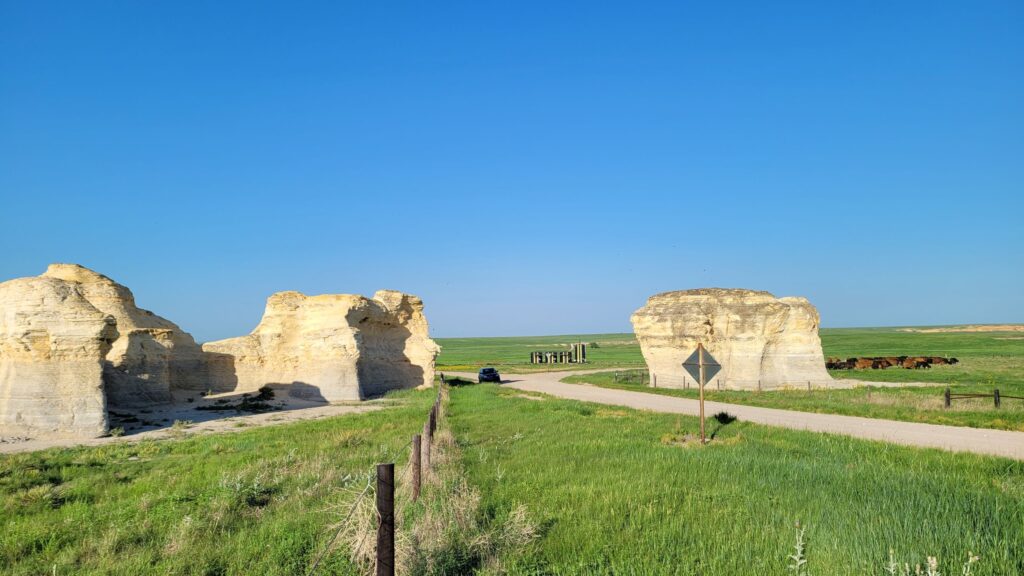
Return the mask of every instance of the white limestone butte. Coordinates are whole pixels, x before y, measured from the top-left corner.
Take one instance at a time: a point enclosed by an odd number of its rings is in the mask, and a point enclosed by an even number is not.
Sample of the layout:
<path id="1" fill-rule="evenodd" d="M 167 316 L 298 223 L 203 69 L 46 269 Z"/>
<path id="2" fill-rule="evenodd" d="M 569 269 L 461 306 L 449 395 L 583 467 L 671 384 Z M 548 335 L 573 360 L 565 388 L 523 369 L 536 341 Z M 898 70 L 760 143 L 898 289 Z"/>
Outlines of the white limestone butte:
<path id="1" fill-rule="evenodd" d="M 201 349 L 191 336 L 174 323 L 137 306 L 131 290 L 103 275 L 76 264 L 51 264 L 43 276 L 62 280 L 75 285 L 88 301 L 98 310 L 115 318 L 118 335 L 106 357 L 105 381 L 108 400 L 113 406 L 136 406 L 171 402 L 174 390 L 204 390 Z"/>
<path id="2" fill-rule="evenodd" d="M 795 297 L 776 298 L 768 292 L 751 290 L 710 288 L 661 293 L 649 298 L 647 304 L 632 315 L 631 320 L 649 370 L 656 376 L 658 387 L 683 387 L 685 373 L 681 364 L 700 342 L 724 368 L 709 384 L 727 389 L 748 389 L 788 387 L 827 386 L 834 383 L 825 368 L 818 331 L 819 317 L 817 311 L 805 298 Z"/>
<path id="3" fill-rule="evenodd" d="M 75 264 L 52 264 L 42 276 L 0 282 L 0 436 L 65 437 L 95 437 L 107 432 L 107 406 L 143 407 L 173 402 L 175 391 L 254 391 L 267 384 L 286 384 L 291 395 L 330 401 L 363 399 L 392 389 L 431 385 L 438 346 L 430 339 L 421 299 L 395 291 L 381 290 L 371 299 L 355 295 L 306 296 L 294 291 L 271 295 L 263 319 L 251 335 L 200 345 L 177 325 L 137 306 L 132 291 L 103 275 Z"/>
<path id="4" fill-rule="evenodd" d="M 337 294 L 310 296 L 290 291 L 275 294 L 269 297 L 261 323 L 249 335 L 204 344 L 202 348 L 207 359 L 208 381 L 214 390 L 254 391 L 265 385 L 288 385 L 293 395 L 332 401 L 364 399 L 392 389 L 415 387 L 432 382 L 435 358 L 439 348 L 429 337 L 422 301 L 417 297 L 394 291 L 379 291 L 372 300 L 359 295 Z"/>
<path id="5" fill-rule="evenodd" d="M 107 432 L 106 400 L 103 383 L 103 365 L 112 341 L 117 337 L 114 319 L 94 307 L 85 297 L 78 286 L 54 278 L 36 277 L 17 279 L 0 283 L 0 436 L 65 437 L 96 437 Z"/>

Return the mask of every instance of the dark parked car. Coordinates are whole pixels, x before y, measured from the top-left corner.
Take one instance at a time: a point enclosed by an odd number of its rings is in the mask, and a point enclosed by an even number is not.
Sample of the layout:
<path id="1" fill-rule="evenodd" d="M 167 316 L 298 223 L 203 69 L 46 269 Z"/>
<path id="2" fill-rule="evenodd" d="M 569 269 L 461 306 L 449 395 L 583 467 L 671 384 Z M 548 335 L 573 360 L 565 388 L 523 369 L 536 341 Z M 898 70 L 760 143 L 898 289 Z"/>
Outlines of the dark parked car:
<path id="1" fill-rule="evenodd" d="M 494 368 L 489 367 L 480 369 L 478 375 L 478 383 L 488 382 L 492 382 L 501 383 L 500 373 Z"/>

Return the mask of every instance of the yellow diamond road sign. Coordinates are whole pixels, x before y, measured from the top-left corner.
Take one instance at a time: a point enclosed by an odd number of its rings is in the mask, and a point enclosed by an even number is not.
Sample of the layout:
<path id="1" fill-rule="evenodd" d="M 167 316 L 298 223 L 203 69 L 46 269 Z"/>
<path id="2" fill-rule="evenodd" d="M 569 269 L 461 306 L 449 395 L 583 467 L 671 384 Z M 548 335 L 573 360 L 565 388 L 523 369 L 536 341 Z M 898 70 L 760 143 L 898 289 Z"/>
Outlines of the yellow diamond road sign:
<path id="1" fill-rule="evenodd" d="M 712 380 L 717 373 L 721 370 L 721 366 L 700 343 L 697 348 L 683 363 L 683 367 L 692 378 L 699 384 L 706 384 Z M 701 367 L 703 367 L 704 375 L 703 382 L 701 378 Z"/>

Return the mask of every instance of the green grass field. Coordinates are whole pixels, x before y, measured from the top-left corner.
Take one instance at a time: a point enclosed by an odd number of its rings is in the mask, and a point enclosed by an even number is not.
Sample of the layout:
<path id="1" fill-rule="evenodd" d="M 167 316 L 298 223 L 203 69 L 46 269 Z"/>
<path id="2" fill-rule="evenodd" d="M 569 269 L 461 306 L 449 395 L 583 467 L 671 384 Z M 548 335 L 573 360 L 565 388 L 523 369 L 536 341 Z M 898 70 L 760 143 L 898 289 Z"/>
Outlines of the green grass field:
<path id="1" fill-rule="evenodd" d="M 0 573 L 13 575 L 124 574 L 241 574 L 286 575 L 304 574 L 329 537 L 329 528 L 339 520 L 341 504 L 351 498 L 351 490 L 362 488 L 374 463 L 392 459 L 419 429 L 433 396 L 429 392 L 398 394 L 401 405 L 376 412 L 177 440 L 148 441 L 0 456 Z M 323 574 L 351 574 L 355 571 L 342 557 L 332 556 L 323 567 Z"/>
<path id="2" fill-rule="evenodd" d="M 824 355 L 844 358 L 852 356 L 925 355 L 956 356 L 961 362 L 954 366 L 938 366 L 928 370 L 907 370 L 903 369 L 832 371 L 833 376 L 873 382 L 935 382 L 937 387 L 891 388 L 868 387 L 850 390 L 769 393 L 710 391 L 710 398 L 720 401 L 780 408 L 934 423 L 1016 430 L 1024 430 L 1024 400 L 1005 399 L 1000 410 L 995 410 L 992 400 L 956 400 L 952 409 L 944 410 L 942 396 L 946 385 L 958 392 L 991 393 L 996 387 L 1005 395 L 1024 397 L 1024 343 L 1019 333 L 1003 332 L 967 333 L 920 333 L 891 328 L 823 329 L 821 333 Z M 535 369 L 550 370 L 551 366 L 532 367 L 523 363 L 530 350 L 576 340 L 600 342 L 593 354 L 595 362 L 585 365 L 567 365 L 572 368 L 642 368 L 643 362 L 638 343 L 631 334 L 606 335 L 442 340 L 442 353 L 438 367 L 457 361 L 464 370 L 494 363 L 507 372 Z M 604 386 L 637 389 L 637 383 L 614 382 L 613 376 L 596 374 L 570 377 L 569 382 L 586 382 Z M 695 391 L 657 389 L 658 393 L 694 398 Z"/>
<path id="3" fill-rule="evenodd" d="M 414 566 L 434 565 L 434 573 L 582 574 L 786 574 L 798 522 L 804 528 L 811 575 L 882 574 L 891 549 L 900 562 L 923 563 L 927 554 L 940 558 L 943 574 L 957 574 L 969 551 L 981 556 L 973 575 L 1024 574 L 1024 462 L 923 450 L 736 422 L 710 425 L 715 441 L 704 448 L 687 439 L 696 431 L 696 419 L 533 396 L 491 385 L 470 385 L 452 389 L 449 421 L 458 443 L 445 486 L 429 507 L 408 508 L 402 518 L 426 518 L 446 534 Z M 379 411 L 228 433 L 0 456 L 0 574 L 74 574 L 302 574 L 320 552 L 376 461 L 403 460 L 409 437 L 420 430 L 432 391 L 392 393 L 388 407 Z M 882 330 L 825 331 L 826 354 L 885 355 L 906 352 L 960 356 L 962 366 L 905 373 L 963 387 L 1021 387 L 1021 342 L 987 334 L 913 334 Z M 746 401 L 769 398 L 808 410 L 861 410 L 908 419 L 949 418 L 950 423 L 1013 428 L 1020 425 L 1019 412 L 999 411 L 1006 424 L 994 423 L 991 411 L 962 408 L 949 412 L 923 407 L 929 389 L 876 390 L 869 402 L 855 399 L 866 390 L 825 393 L 745 394 Z M 557 342 L 534 339 L 473 339 L 447 346 L 447 366 L 477 366 L 481 358 L 512 361 L 522 350 Z M 595 365 L 637 367 L 638 350 L 627 334 L 584 337 L 599 343 Z M 366 569 L 349 561 L 346 538 L 322 566 L 322 574 L 359 574 Z M 869 371 L 863 377 L 901 378 L 901 372 Z M 517 507 L 525 507 L 527 521 L 515 522 Z"/>
<path id="4" fill-rule="evenodd" d="M 490 384 L 453 388 L 447 421 L 460 447 L 448 470 L 463 474 L 470 489 L 449 491 L 455 504 L 435 499 L 431 533 L 469 526 L 467 535 L 450 534 L 433 546 L 433 572 L 410 570 L 407 574 L 692 574 L 783 575 L 799 522 L 804 528 L 812 575 L 879 574 L 891 548 L 900 561 L 923 562 L 926 555 L 938 556 L 951 575 L 969 551 L 981 556 L 975 575 L 1018 574 L 1024 567 L 1024 463 L 986 457 L 921 450 L 736 422 L 709 427 L 716 440 L 705 448 L 685 439 L 697 429 L 694 419 L 526 395 Z M 7 574 L 302 574 L 322 549 L 375 462 L 403 459 L 407 439 L 420 429 L 432 391 L 395 393 L 393 406 L 376 412 L 212 435 L 0 456 L 0 572 Z M 320 574 L 357 574 L 366 570 L 350 563 L 346 550 L 352 541 L 342 537 L 340 549 L 328 556 Z M 511 522 L 518 508 L 526 509 L 525 521 Z M 420 517 L 428 509 L 413 509 L 402 518 Z M 482 560 L 494 552 L 500 561 Z"/>
<path id="5" fill-rule="evenodd" d="M 481 488 L 484 508 L 499 513 L 522 502 L 543 533 L 530 554 L 506 559 L 514 573 L 578 574 L 785 575 L 798 521 L 806 530 L 810 574 L 821 575 L 882 574 L 891 548 L 900 561 L 924 564 L 926 554 L 939 557 L 944 574 L 960 574 L 960 562 L 970 551 L 982 557 L 973 574 L 1000 575 L 1024 573 L 1024 464 L 1005 460 L 899 447 L 845 438 L 734 422 L 716 429 L 716 440 L 708 447 L 678 445 L 674 441 L 683 433 L 696 431 L 696 419 L 552 399 L 528 399 L 516 390 L 476 384 L 452 391 L 451 422 L 463 448 L 470 480 Z"/>
<path id="6" fill-rule="evenodd" d="M 443 338 L 436 340 L 443 347 L 437 362 L 437 370 L 464 371 L 473 371 L 483 366 L 493 366 L 504 372 L 523 372 L 553 369 L 550 365 L 530 365 L 529 354 L 533 351 L 543 351 L 568 350 L 571 343 L 580 341 L 590 344 L 587 351 L 588 364 L 569 364 L 557 365 L 556 369 L 582 369 L 608 367 L 643 366 L 644 362 L 637 342 L 632 334 L 590 334 L 554 336 L 474 338 Z"/>

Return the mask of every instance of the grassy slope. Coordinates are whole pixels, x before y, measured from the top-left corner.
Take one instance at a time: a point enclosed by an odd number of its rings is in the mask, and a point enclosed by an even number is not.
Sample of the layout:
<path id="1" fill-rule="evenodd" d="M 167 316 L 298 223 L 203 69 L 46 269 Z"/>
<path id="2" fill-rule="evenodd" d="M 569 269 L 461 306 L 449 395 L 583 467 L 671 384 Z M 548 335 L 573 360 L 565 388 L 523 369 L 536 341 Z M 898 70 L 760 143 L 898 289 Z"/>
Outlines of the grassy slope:
<path id="1" fill-rule="evenodd" d="M 991 400 L 958 400 L 951 411 L 942 407 L 942 391 L 947 384 L 959 392 L 990 392 L 998 387 L 1004 395 L 1024 396 L 1024 340 L 1020 340 L 1020 333 L 912 333 L 890 328 L 872 329 L 822 329 L 821 334 L 825 356 L 941 355 L 958 357 L 962 363 L 952 367 L 944 366 L 926 370 L 880 370 L 834 371 L 836 377 L 886 382 L 936 382 L 936 387 L 897 389 L 882 388 L 795 393 L 711 392 L 711 398 L 721 401 L 811 411 L 846 414 L 945 424 L 1024 430 L 1024 401 L 1007 399 L 999 412 L 993 409 Z M 516 363 L 538 344 L 554 345 L 571 341 L 571 337 L 463 339 L 445 341 L 440 364 L 454 360 L 471 367 L 487 363 L 504 364 L 507 370 L 521 368 Z M 594 355 L 609 353 L 599 362 L 579 367 L 598 368 L 615 366 L 636 367 L 642 362 L 639 346 L 629 334 L 574 337 L 613 343 L 594 350 Z M 612 382 L 610 376 L 575 376 L 569 381 L 584 381 L 606 386 L 636 388 L 635 384 Z M 696 395 L 691 391 L 658 391 L 662 393 L 689 397 Z"/>
<path id="2" fill-rule="evenodd" d="M 898 447 L 832 436 L 735 423 L 721 429 L 717 446 L 686 448 L 662 443 L 661 438 L 678 427 L 693 432 L 696 422 L 690 418 L 609 408 L 569 401 L 522 399 L 515 391 L 482 384 L 453 390 L 451 423 L 464 448 L 470 479 L 481 487 L 485 508 L 499 513 L 523 502 L 545 530 L 532 557 L 507 559 L 518 573 L 533 573 L 539 566 L 558 574 L 784 574 L 797 520 L 807 527 L 811 573 L 818 575 L 879 574 L 891 547 L 902 561 L 924 562 L 924 554 L 936 555 L 949 566 L 943 573 L 960 573 L 951 566 L 970 550 L 983 558 L 976 575 L 1024 574 L 1024 466 L 1019 462 Z"/>
<path id="3" fill-rule="evenodd" d="M 399 451 L 419 429 L 432 397 L 432 393 L 399 393 L 404 404 L 378 412 L 172 441 L 148 441 L 91 448 L 59 449 L 0 457 L 0 572 L 7 574 L 302 574 L 327 540 L 329 528 L 342 511 L 332 508 L 348 497 L 346 489 L 361 489 L 372 465 Z M 351 573 L 346 562 L 335 556 L 323 567 L 328 574 Z"/>

